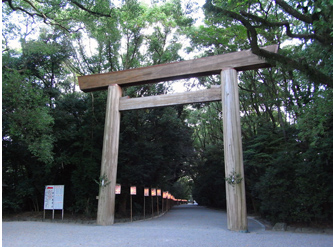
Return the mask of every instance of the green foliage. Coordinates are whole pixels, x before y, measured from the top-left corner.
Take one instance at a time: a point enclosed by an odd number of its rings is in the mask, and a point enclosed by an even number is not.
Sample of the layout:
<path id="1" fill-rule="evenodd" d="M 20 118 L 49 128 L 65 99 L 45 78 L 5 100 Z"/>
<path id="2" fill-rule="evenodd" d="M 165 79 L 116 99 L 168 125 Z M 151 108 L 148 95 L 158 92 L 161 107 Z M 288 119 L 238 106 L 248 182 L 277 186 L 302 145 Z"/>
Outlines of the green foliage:
<path id="1" fill-rule="evenodd" d="M 4 137 L 10 139 L 17 138 L 26 144 L 29 151 L 41 161 L 49 165 L 53 160 L 53 154 L 52 152 L 54 139 L 52 133 L 53 118 L 50 114 L 50 109 L 46 105 L 48 100 L 43 93 L 43 91 L 40 87 L 32 85 L 26 78 L 15 71 L 4 71 L 3 76 L 3 98 L 4 102 L 3 107 L 3 114 L 5 131 L 3 134 Z"/>
<path id="2" fill-rule="evenodd" d="M 65 209 L 75 213 L 96 214 L 100 169 L 106 101 L 106 92 L 78 93 L 76 76 L 115 71 L 183 60 L 179 52 L 183 47 L 184 34 L 191 40 L 187 52 L 200 51 L 199 56 L 207 56 L 251 48 L 256 53 L 256 47 L 272 44 L 285 45 L 277 56 L 270 55 L 265 57 L 278 66 L 274 68 L 239 73 L 239 83 L 245 176 L 248 211 L 253 211 L 272 221 L 305 222 L 332 220 L 333 215 L 332 152 L 332 92 L 330 83 L 332 76 L 332 14 L 331 1 L 287 1 L 288 5 L 300 15 L 289 13 L 280 1 L 206 1 L 204 25 L 193 27 L 193 6 L 189 2 L 186 7 L 180 0 L 154 2 L 150 5 L 145 5 L 136 0 L 124 1 L 117 7 L 110 1 L 71 1 L 65 4 L 60 1 L 36 2 L 23 0 L 3 2 L 3 167 L 3 207 L 4 211 L 41 210 L 45 184 L 65 184 Z M 223 148 L 222 107 L 219 103 L 201 104 L 124 112 L 121 120 L 120 149 L 117 183 L 122 183 L 124 194 L 117 198 L 117 210 L 125 216 L 129 186 L 136 184 L 140 190 L 145 186 L 155 186 L 172 192 L 176 197 L 188 199 L 192 195 L 199 204 L 224 208 L 226 203 L 225 191 L 226 177 L 223 162 Z M 168 93 L 169 83 L 161 83 L 156 85 L 142 85 L 123 89 L 125 96 L 138 97 Z M 199 78 L 198 85 L 208 87 L 221 83 L 219 76 Z M 13 39 L 20 39 L 21 48 L 14 51 L 10 46 Z M 140 199 L 135 199 L 134 207 L 141 212 Z M 18 15 L 19 22 L 13 24 L 14 14 Z M 295 40 L 287 46 L 283 43 L 287 40 Z M 41 20 L 47 25 L 38 29 Z"/>
<path id="3" fill-rule="evenodd" d="M 332 188 L 332 182 L 328 177 L 332 175 L 330 160 L 332 152 L 330 126 L 327 121 L 331 118 L 331 107 L 330 91 L 327 87 L 319 86 L 317 81 L 310 83 L 307 77 L 291 68 L 287 67 L 245 72 L 241 73 L 239 82 L 244 159 L 246 191 L 248 211 L 260 214 L 271 221 L 302 222 L 324 221 L 332 219 L 332 199 L 329 195 Z M 204 56 L 218 54 L 250 47 L 251 42 L 247 40 L 249 30 L 243 23 L 235 22 L 235 18 L 226 18 L 228 11 L 239 12 L 244 11 L 258 15 L 261 10 L 270 22 L 282 21 L 286 19 L 286 13 L 277 10 L 277 6 L 266 1 L 260 1 L 262 9 L 257 8 L 259 1 L 246 2 L 238 1 L 214 1 L 214 5 L 227 9 L 216 11 L 207 6 L 205 25 L 192 29 L 187 33 L 192 40 L 191 52 L 196 46 L 204 52 Z M 208 147 L 218 149 L 217 145 L 223 146 L 222 128 L 216 124 L 219 119 L 221 111 L 211 111 L 212 107 L 203 107 L 202 110 L 192 114 L 193 118 L 189 120 L 190 125 L 194 130 L 195 147 L 199 155 L 194 173 L 194 197 L 197 201 L 207 205 L 217 205 L 209 197 L 211 188 L 206 188 L 205 184 L 216 180 L 215 166 L 211 171 L 209 167 L 202 171 L 205 175 L 200 175 L 205 163 L 205 156 Z M 331 76 L 331 49 L 320 43 L 313 41 L 306 44 L 289 46 L 280 51 L 281 55 L 298 57 L 305 63 L 311 64 Z M 281 34 L 282 27 L 275 26 L 263 31 L 264 25 L 258 25 L 257 29 L 260 45 L 283 42 L 287 37 Z M 211 78 L 201 78 L 200 83 L 204 85 L 209 85 Z M 297 32 L 309 30 L 300 28 Z"/>
<path id="4" fill-rule="evenodd" d="M 121 130 L 119 156 L 118 181 L 123 185 L 136 184 L 159 186 L 166 186 L 171 185 L 179 179 L 183 174 L 184 167 L 188 158 L 192 156 L 191 143 L 191 132 L 181 119 L 176 109 L 172 107 L 162 109 L 140 110 L 123 114 Z"/>
<path id="5" fill-rule="evenodd" d="M 330 58 L 332 55 L 332 25 L 326 25 L 325 22 L 332 23 L 332 8 L 328 6 L 328 1 L 268 1 L 264 0 L 252 1 L 214 1 L 208 0 L 205 5 L 206 15 L 212 26 L 217 27 L 219 32 L 223 32 L 226 29 L 241 26 L 245 28 L 247 40 L 244 44 L 251 48 L 252 52 L 257 55 L 263 57 L 271 63 L 276 64 L 281 68 L 288 69 L 292 68 L 298 71 L 309 80 L 318 85 L 325 85 L 332 87 L 333 83 L 331 73 L 326 70 L 327 68 L 325 64 L 330 64 Z M 285 40 L 295 43 L 301 47 L 301 52 L 297 53 L 293 53 L 275 54 L 263 52 L 259 47 L 273 43 L 282 45 Z M 316 44 L 326 51 L 326 56 L 317 57 L 318 52 L 312 49 L 313 44 Z M 237 37 L 231 44 L 239 44 Z"/>
<path id="6" fill-rule="evenodd" d="M 170 192 L 175 198 L 180 199 L 184 199 L 188 200 L 191 198 L 192 194 L 192 188 L 193 182 L 191 178 L 187 176 L 183 176 L 185 177 L 181 177 L 177 182 L 175 182 L 170 190 Z"/>
<path id="7" fill-rule="evenodd" d="M 4 31 L 3 52 L 4 103 L 3 107 L 4 131 L 3 140 L 4 144 L 3 175 L 4 182 L 9 186 L 4 189 L 3 205 L 5 210 L 38 210 L 42 208 L 45 184 L 64 184 L 66 189 L 65 196 L 65 209 L 76 213 L 95 214 L 97 207 L 98 186 L 95 181 L 99 181 L 105 112 L 106 92 L 97 92 L 86 94 L 77 91 L 76 80 L 77 75 L 107 72 L 139 67 L 154 63 L 168 62 L 180 60 L 178 53 L 182 46 L 179 41 L 179 32 L 191 23 L 191 19 L 184 15 L 179 1 L 158 4 L 149 7 L 136 1 L 124 1 L 122 5 L 117 7 L 106 1 L 75 1 L 65 4 L 55 0 L 45 3 L 22 1 L 4 4 L 4 18 L 9 21 Z M 193 153 L 190 130 L 185 122 L 187 112 L 181 106 L 162 109 L 145 110 L 123 114 L 119 161 L 118 179 L 126 189 L 126 184 L 153 185 L 170 188 L 183 175 L 189 158 Z M 124 93 L 133 97 L 166 93 L 168 84 L 159 84 L 124 89 Z M 9 45 L 14 32 L 21 37 L 21 50 L 13 51 Z M 21 17 L 27 23 L 26 27 L 9 22 L 13 13 L 27 13 Z M 48 25 L 38 29 L 36 25 L 39 17 Z M 148 26 L 153 26 L 156 32 L 145 34 Z M 33 22 L 29 19 L 32 15 L 36 17 Z M 39 34 L 37 38 L 29 34 Z"/>
<path id="8" fill-rule="evenodd" d="M 57 137 L 57 141 L 55 146 L 56 160 L 56 168 L 54 172 L 56 176 L 55 180 L 64 184 L 67 192 L 65 200 L 69 211 L 83 213 L 90 215 L 96 213 L 97 202 L 96 198 L 99 187 L 94 180 L 99 180 L 102 149 L 106 98 L 106 92 L 100 92 L 85 94 L 75 92 L 75 93 L 63 95 L 58 99 L 55 113 L 55 125 L 54 130 Z"/>
<path id="9" fill-rule="evenodd" d="M 202 155 L 202 160 L 199 164 L 199 161 L 196 168 L 197 173 L 194 179 L 193 198 L 195 200 L 200 204 L 198 205 L 214 206 L 212 207 L 226 208 L 225 181 L 225 173 L 223 161 L 223 145 L 221 142 L 220 145 L 210 145 L 206 147 Z"/>

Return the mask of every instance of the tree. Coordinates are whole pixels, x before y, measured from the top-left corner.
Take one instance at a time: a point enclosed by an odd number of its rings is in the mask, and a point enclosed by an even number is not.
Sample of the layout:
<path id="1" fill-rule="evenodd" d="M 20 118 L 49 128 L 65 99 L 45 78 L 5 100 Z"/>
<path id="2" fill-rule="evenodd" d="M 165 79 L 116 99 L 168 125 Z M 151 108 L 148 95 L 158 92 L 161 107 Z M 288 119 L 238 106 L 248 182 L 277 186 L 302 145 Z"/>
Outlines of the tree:
<path id="1" fill-rule="evenodd" d="M 281 45 L 288 39 L 303 39 L 303 42 L 285 46 L 278 56 L 286 61 L 296 60 L 287 66 L 283 66 L 284 61 L 278 60 L 275 68 L 243 72 L 239 74 L 239 85 L 246 188 L 248 211 L 253 211 L 272 221 L 301 222 L 323 221 L 325 217 L 331 219 L 331 212 L 328 208 L 332 200 L 326 196 L 331 187 L 325 174 L 332 174 L 325 158 L 321 161 L 321 157 L 326 157 L 332 152 L 322 148 L 328 152 L 324 155 L 320 150 L 312 152 L 308 142 L 321 131 L 320 140 L 329 148 L 331 141 L 322 139 L 329 132 L 329 128 L 315 128 L 326 121 L 327 112 L 330 108 L 330 104 L 322 105 L 317 95 L 324 101 L 330 101 L 330 81 L 322 79 L 331 77 L 331 48 L 327 42 L 330 38 L 329 33 L 324 34 L 324 28 L 320 32 L 315 21 L 311 24 L 303 23 L 280 6 L 281 1 L 240 1 L 236 2 L 226 1 L 207 1 L 205 25 L 190 29 L 187 33 L 191 39 L 191 50 L 198 48 L 203 51 L 202 55 L 207 56 L 251 48 L 254 53 L 264 57 L 273 64 L 272 57 L 266 56 L 255 51 L 257 47 L 276 43 Z M 210 158 L 203 159 L 210 150 L 216 150 L 223 145 L 222 133 L 217 135 L 219 128 L 215 126 L 220 110 L 211 115 L 208 107 L 202 107 L 205 118 L 200 119 L 197 114 L 190 126 L 194 129 L 198 159 L 194 169 L 195 195 L 204 203 L 210 205 L 216 204 L 205 185 L 217 180 L 217 173 L 212 172 L 206 162 Z M 306 71 L 294 64 L 303 62 L 324 75 L 324 77 L 308 75 Z M 219 84 L 212 78 L 200 78 L 201 85 Z M 300 7 L 313 6 L 313 1 L 299 3 Z M 328 10 L 324 13 L 322 18 L 331 18 Z M 299 129 L 305 122 L 309 124 L 306 128 Z M 322 37 L 311 37 L 314 32 Z M 314 113 L 318 108 L 320 113 L 321 117 Z M 297 4 L 290 1 L 293 5 L 296 9 Z M 312 169 L 313 173 L 306 175 Z M 220 179 L 224 177 L 222 171 Z M 300 28 L 295 28 L 296 23 Z M 320 40 L 325 36 L 326 40 Z M 309 121 L 308 117 L 314 120 Z M 204 175 L 200 173 L 204 170 Z"/>
<path id="2" fill-rule="evenodd" d="M 100 73 L 143 66 L 153 63 L 168 62 L 182 59 L 177 55 L 180 48 L 177 32 L 191 23 L 191 19 L 185 16 L 181 8 L 180 1 L 149 6 L 141 4 L 137 1 L 125 1 L 117 8 L 107 1 L 71 1 L 65 4 L 59 4 L 59 0 L 40 3 L 25 1 L 4 1 L 3 7 L 6 17 L 16 13 L 23 13 L 23 20 L 31 20 L 28 27 L 37 31 L 38 38 L 31 36 L 32 32 L 20 33 L 23 49 L 14 54 L 8 45 L 13 30 L 20 29 L 19 25 L 6 25 L 4 49 L 8 60 L 3 64 L 7 72 L 17 71 L 16 81 L 18 86 L 25 87 L 24 81 L 26 76 L 28 88 L 33 85 L 31 90 L 24 91 L 27 98 L 36 91 L 35 97 L 40 96 L 38 103 L 31 104 L 36 112 L 45 111 L 45 119 L 43 135 L 51 133 L 50 146 L 35 145 L 43 152 L 50 155 L 53 160 L 47 164 L 47 172 L 36 159 L 38 156 L 28 160 L 30 166 L 17 166 L 18 161 L 25 160 L 29 152 L 27 145 L 23 145 L 20 153 L 14 148 L 21 141 L 17 139 L 5 150 L 6 156 L 4 169 L 10 182 L 7 191 L 15 194 L 15 200 L 23 193 L 17 190 L 16 185 L 26 183 L 29 192 L 27 196 L 35 199 L 35 204 L 41 206 L 43 199 L 43 186 L 54 182 L 64 184 L 66 189 L 65 197 L 66 209 L 75 212 L 92 214 L 96 209 L 98 185 L 94 182 L 98 179 L 99 173 L 103 128 L 105 114 L 106 92 L 95 92 L 84 94 L 76 91 L 77 75 Z M 160 186 L 165 183 L 170 187 L 184 174 L 187 158 L 192 153 L 189 127 L 185 124 L 186 113 L 181 106 L 171 108 L 144 110 L 133 113 L 124 113 L 122 117 L 121 150 L 119 157 L 119 181 L 125 186 L 136 183 Z M 133 97 L 166 93 L 168 84 L 157 84 L 124 89 L 124 93 Z M 151 41 L 162 37 L 165 42 L 156 48 L 161 53 L 149 48 Z M 158 32 L 145 34 L 149 26 L 162 27 Z M 17 208 L 30 209 L 30 205 L 22 200 Z M 42 21 L 49 25 L 39 29 L 33 25 Z M 24 180 L 25 171 L 33 174 L 28 181 Z M 14 121 L 7 122 L 6 129 L 14 128 Z M 40 118 L 38 124 L 42 125 L 43 116 L 32 113 Z M 12 201 L 7 201 L 8 208 L 13 208 Z M 95 45 L 86 45 L 87 37 L 91 42 Z M 37 176 L 42 177 L 33 186 Z M 8 87 L 13 86 L 7 77 Z M 20 63 L 13 62 L 18 56 Z M 18 107 L 16 103 L 12 102 L 13 108 Z M 41 133 L 36 133 L 36 138 L 40 138 Z M 22 131 L 20 124 L 16 129 Z M 15 156 L 19 157 L 14 165 Z M 16 115 L 8 112 L 8 116 Z M 48 100 L 45 104 L 41 99 Z M 133 19 L 134 14 L 139 18 Z"/>
<path id="3" fill-rule="evenodd" d="M 230 25 L 237 25 L 241 24 L 246 30 L 248 38 L 248 44 L 254 54 L 264 58 L 272 64 L 276 64 L 285 68 L 292 68 L 299 71 L 316 84 L 333 87 L 331 64 L 333 38 L 332 33 L 332 16 L 333 10 L 329 1 L 291 1 L 287 2 L 282 0 L 270 1 L 213 1 L 210 0 L 206 2 L 205 9 L 213 16 L 218 18 L 214 25 L 224 27 Z M 273 40 L 269 36 L 273 38 L 275 43 L 280 44 L 288 38 L 301 42 L 302 50 L 299 54 L 291 56 L 287 53 L 281 52 L 277 54 L 265 51 L 259 47 Z M 326 53 L 321 56 L 317 56 L 319 47 Z"/>
<path id="4" fill-rule="evenodd" d="M 3 209 L 14 209 L 25 208 L 28 203 L 37 211 L 39 208 L 39 204 L 36 196 L 39 192 L 39 183 L 44 181 L 44 175 L 50 171 L 54 159 L 53 154 L 54 136 L 52 130 L 54 120 L 48 106 L 48 99 L 45 95 L 42 88 L 26 73 L 20 74 L 19 70 L 8 68 L 3 70 L 2 80 L 3 84 L 3 103 L 2 107 L 3 115 L 3 138 L 3 164 L 2 168 L 3 180 L 8 186 L 3 197 Z M 16 63 L 20 66 L 20 59 L 11 58 L 11 60 L 3 59 L 5 65 Z"/>
<path id="5" fill-rule="evenodd" d="M 48 25 L 58 28 L 60 28 L 69 33 L 79 31 L 82 27 L 77 27 L 75 21 L 79 16 L 86 15 L 92 16 L 96 18 L 103 17 L 112 17 L 112 12 L 115 7 L 108 1 L 102 1 L 104 0 L 96 1 L 77 1 L 73 0 L 63 3 L 56 0 L 52 1 L 44 2 L 40 2 L 36 3 L 28 0 L 21 0 L 17 1 L 9 0 L 2 0 L 10 10 L 22 13 L 32 18 L 36 17 L 43 22 Z"/>

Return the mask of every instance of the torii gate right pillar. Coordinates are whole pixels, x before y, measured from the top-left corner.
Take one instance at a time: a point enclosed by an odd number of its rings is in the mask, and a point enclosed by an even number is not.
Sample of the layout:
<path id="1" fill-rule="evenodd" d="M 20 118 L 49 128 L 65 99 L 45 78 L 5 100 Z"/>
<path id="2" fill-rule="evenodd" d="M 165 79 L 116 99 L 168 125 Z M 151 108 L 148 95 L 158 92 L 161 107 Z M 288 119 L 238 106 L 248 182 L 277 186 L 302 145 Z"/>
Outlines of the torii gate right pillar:
<path id="1" fill-rule="evenodd" d="M 248 232 L 247 215 L 246 206 L 245 187 L 243 161 L 243 157 L 241 134 L 240 115 L 239 100 L 238 83 L 237 70 L 230 68 L 222 69 L 221 76 L 222 100 L 223 122 L 224 148 L 225 176 L 231 180 L 226 180 L 226 190 L 227 212 L 228 229 L 233 231 Z"/>

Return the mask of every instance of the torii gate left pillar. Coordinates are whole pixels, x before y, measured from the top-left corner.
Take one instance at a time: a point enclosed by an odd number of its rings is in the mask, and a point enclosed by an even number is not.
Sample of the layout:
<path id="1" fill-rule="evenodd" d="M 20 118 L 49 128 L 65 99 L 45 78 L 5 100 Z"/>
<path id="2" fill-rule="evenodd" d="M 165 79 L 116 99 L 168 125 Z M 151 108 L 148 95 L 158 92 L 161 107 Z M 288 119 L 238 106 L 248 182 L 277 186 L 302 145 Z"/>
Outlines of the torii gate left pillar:
<path id="1" fill-rule="evenodd" d="M 120 119 L 119 100 L 122 95 L 122 90 L 118 85 L 115 84 L 108 86 L 108 90 L 105 121 L 103 147 L 102 156 L 99 194 L 98 201 L 97 224 L 100 225 L 109 225 L 114 224 L 115 200 L 115 190 L 117 174 L 118 151 L 119 147 Z"/>

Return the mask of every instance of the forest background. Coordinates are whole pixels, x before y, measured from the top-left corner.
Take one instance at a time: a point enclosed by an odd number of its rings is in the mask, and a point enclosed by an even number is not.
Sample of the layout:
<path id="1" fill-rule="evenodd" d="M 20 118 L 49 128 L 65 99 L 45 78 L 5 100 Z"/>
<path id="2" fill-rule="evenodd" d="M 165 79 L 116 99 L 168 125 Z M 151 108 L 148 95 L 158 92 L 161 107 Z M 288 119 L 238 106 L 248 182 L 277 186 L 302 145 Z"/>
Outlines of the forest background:
<path id="1" fill-rule="evenodd" d="M 123 70 L 248 49 L 270 62 L 275 67 L 239 73 L 239 87 L 246 190 L 248 211 L 274 222 L 328 223 L 333 221 L 333 90 L 332 70 L 333 60 L 333 1 L 255 0 L 232 1 L 224 0 L 207 1 L 202 8 L 193 1 L 167 0 L 155 0 L 143 2 L 135 0 L 112 1 L 102 0 L 51 0 L 45 1 L 29 0 L 2 0 L 2 209 L 4 213 L 42 210 L 45 184 L 65 184 L 65 211 L 75 214 L 95 215 L 96 211 L 102 147 L 106 99 L 106 91 L 83 93 L 78 89 L 77 76 Z M 226 207 L 223 149 L 222 107 L 220 102 L 122 112 L 117 183 L 122 184 L 122 194 L 117 197 L 116 205 L 117 215 L 128 216 L 129 187 L 135 184 L 140 192 L 146 186 L 157 187 L 171 192 L 176 198 L 195 199 L 199 204 L 221 208 Z M 135 97 L 173 93 L 175 81 L 124 88 L 124 95 Z M 219 75 L 175 82 L 188 91 L 220 84 Z M 277 55 L 264 52 L 260 47 L 277 43 L 281 49 Z M 134 209 L 136 213 L 142 212 L 143 195 L 134 198 Z M 18 40 L 20 46 L 13 46 Z"/>

